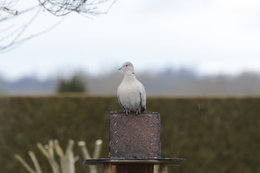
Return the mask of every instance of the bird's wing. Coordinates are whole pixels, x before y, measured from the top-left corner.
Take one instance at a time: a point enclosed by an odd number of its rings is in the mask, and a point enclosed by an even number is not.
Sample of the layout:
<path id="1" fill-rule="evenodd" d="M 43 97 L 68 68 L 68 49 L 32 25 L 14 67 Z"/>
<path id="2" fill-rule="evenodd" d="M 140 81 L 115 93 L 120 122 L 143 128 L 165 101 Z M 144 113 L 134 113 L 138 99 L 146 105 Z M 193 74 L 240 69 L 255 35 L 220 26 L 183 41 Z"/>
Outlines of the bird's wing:
<path id="1" fill-rule="evenodd" d="M 117 94 L 118 103 L 123 107 L 119 97 Z"/>
<path id="2" fill-rule="evenodd" d="M 122 105 L 118 92 L 117 95 L 118 102 L 120 105 L 120 106 L 124 108 L 123 103 Z"/>
<path id="3" fill-rule="evenodd" d="M 140 101 L 141 111 L 142 112 L 146 110 L 146 94 L 145 89 L 143 85 L 141 85 L 140 92 L 139 93 L 140 97 Z"/>

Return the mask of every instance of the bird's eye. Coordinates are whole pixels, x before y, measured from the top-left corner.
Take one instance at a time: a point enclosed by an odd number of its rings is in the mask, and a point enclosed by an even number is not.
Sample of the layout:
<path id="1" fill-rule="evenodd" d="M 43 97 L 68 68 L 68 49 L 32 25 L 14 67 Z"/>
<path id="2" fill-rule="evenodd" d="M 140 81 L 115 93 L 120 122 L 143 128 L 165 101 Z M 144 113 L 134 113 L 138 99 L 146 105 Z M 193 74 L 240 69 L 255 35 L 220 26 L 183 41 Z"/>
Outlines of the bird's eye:
<path id="1" fill-rule="evenodd" d="M 125 66 L 128 67 L 128 65 Z"/>

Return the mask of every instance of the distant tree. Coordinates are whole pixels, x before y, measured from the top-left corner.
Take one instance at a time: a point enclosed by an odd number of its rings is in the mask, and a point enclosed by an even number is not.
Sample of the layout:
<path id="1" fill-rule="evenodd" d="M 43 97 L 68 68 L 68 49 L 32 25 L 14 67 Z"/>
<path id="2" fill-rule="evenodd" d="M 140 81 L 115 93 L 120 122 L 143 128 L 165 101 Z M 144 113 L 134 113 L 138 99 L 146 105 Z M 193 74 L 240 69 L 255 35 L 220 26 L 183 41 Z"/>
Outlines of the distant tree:
<path id="1" fill-rule="evenodd" d="M 57 92 L 60 93 L 73 93 L 77 92 L 78 93 L 82 93 L 87 91 L 84 81 L 78 76 L 73 76 L 72 78 L 67 80 L 61 79 L 58 83 L 57 88 Z"/>

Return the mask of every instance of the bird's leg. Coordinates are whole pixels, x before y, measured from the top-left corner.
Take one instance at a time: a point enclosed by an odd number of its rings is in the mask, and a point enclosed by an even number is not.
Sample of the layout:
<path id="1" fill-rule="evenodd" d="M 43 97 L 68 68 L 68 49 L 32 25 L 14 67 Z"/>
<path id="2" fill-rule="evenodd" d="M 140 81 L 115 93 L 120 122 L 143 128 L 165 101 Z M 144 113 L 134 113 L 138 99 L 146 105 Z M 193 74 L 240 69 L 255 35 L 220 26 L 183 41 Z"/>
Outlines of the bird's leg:
<path id="1" fill-rule="evenodd" d="M 127 111 L 126 108 L 122 107 L 124 108 L 123 111 L 124 114 L 127 115 Z"/>
<path id="2" fill-rule="evenodd" d="M 141 111 L 138 109 L 135 113 L 136 115 L 140 114 Z"/>

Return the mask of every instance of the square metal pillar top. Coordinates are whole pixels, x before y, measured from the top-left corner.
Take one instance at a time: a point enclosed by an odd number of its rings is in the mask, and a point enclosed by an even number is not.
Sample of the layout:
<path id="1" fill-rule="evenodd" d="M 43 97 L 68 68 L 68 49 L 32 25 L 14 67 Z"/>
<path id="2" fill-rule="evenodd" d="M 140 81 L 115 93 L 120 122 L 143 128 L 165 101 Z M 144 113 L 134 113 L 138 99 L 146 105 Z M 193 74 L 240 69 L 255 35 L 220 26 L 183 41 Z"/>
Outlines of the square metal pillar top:
<path id="1" fill-rule="evenodd" d="M 130 114 L 126 115 L 122 112 L 110 112 L 110 140 L 109 142 L 110 158 L 115 159 L 152 159 L 161 158 L 160 128 L 160 117 L 159 113 L 153 112 L 145 112 L 141 114 L 135 115 L 137 114 Z"/>

